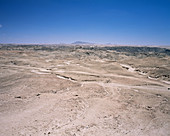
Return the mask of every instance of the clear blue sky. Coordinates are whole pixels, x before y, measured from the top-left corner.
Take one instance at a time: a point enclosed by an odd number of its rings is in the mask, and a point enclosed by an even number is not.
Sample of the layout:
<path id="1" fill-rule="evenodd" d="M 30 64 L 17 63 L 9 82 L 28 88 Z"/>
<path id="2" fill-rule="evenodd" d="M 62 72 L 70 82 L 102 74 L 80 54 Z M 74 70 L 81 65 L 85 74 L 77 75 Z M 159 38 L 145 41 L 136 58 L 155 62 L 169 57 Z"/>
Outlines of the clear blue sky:
<path id="1" fill-rule="evenodd" d="M 83 41 L 99 43 L 104 43 L 142 45 L 170 45 L 170 0 L 0 0 L 0 43 L 70 43 L 76 41 Z"/>

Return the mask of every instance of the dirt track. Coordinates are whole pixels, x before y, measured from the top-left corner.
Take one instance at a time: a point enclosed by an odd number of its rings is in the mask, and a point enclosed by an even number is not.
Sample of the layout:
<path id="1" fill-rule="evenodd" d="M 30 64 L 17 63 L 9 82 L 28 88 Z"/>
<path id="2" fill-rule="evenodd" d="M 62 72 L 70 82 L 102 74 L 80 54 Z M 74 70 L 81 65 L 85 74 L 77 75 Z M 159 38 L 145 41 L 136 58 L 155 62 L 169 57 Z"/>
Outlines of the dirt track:
<path id="1" fill-rule="evenodd" d="M 108 59 L 101 59 L 94 56 L 86 56 L 75 57 L 76 52 L 68 52 L 64 51 L 61 53 L 57 51 L 50 52 L 46 51 L 32 51 L 28 50 L 20 51 L 15 50 L 11 51 L 7 50 L 0 51 L 0 111 L 0 135 L 5 136 L 9 135 L 24 136 L 52 135 L 57 136 L 90 136 L 94 135 L 103 136 L 166 136 L 170 135 L 170 90 L 167 89 L 170 87 L 169 81 L 163 82 L 162 79 L 148 78 L 149 73 L 143 74 L 134 70 L 139 67 L 131 67 L 128 62 L 132 63 L 129 56 L 125 56 L 120 53 L 121 58 L 116 61 L 109 62 L 111 61 Z M 167 58 L 166 66 L 170 61 L 168 56 Z M 79 54 L 85 50 L 79 50 Z M 140 59 L 139 63 L 143 64 Z M 70 57 L 66 57 L 69 53 Z"/>

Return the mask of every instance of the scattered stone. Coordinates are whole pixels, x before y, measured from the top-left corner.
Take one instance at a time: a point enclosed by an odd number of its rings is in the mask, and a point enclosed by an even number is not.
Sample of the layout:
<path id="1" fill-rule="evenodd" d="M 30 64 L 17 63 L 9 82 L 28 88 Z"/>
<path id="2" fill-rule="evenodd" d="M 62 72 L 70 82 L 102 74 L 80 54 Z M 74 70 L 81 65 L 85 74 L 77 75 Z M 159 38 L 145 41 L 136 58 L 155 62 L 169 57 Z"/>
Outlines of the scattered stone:
<path id="1" fill-rule="evenodd" d="M 40 96 L 39 92 L 36 96 Z"/>
<path id="2" fill-rule="evenodd" d="M 55 94 L 58 92 L 56 91 L 51 91 Z"/>
<path id="3" fill-rule="evenodd" d="M 147 106 L 146 108 L 147 110 L 151 110 L 153 108 L 151 106 Z"/>
<path id="4" fill-rule="evenodd" d="M 110 80 L 106 80 L 106 83 L 110 83 L 111 81 Z"/>
<path id="5" fill-rule="evenodd" d="M 124 68 L 128 70 L 130 68 L 123 66 L 121 67 Z"/>
<path id="6" fill-rule="evenodd" d="M 142 72 L 138 69 L 137 69 L 134 71 L 140 72 Z"/>
<path id="7" fill-rule="evenodd" d="M 14 98 L 21 98 L 21 96 L 17 96 Z"/>
<path id="8" fill-rule="evenodd" d="M 15 65 L 16 65 L 16 62 L 12 61 L 10 62 Z"/>
<path id="9" fill-rule="evenodd" d="M 156 94 L 157 97 L 161 97 L 161 94 Z"/>

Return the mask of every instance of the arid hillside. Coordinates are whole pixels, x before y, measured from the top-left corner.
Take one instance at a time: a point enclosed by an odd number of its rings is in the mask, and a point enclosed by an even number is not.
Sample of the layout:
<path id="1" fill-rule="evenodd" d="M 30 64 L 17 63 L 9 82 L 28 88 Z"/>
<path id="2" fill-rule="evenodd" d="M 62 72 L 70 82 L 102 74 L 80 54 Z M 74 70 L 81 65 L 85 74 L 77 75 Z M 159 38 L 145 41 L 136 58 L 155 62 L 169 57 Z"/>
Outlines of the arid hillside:
<path id="1" fill-rule="evenodd" d="M 68 46 L 28 45 L 0 45 L 0 132 L 0 136 L 47 136 L 114 136 L 170 136 L 170 50 L 166 48 L 150 47 L 133 47 L 123 46 L 117 47 L 81 46 L 80 45 Z"/>

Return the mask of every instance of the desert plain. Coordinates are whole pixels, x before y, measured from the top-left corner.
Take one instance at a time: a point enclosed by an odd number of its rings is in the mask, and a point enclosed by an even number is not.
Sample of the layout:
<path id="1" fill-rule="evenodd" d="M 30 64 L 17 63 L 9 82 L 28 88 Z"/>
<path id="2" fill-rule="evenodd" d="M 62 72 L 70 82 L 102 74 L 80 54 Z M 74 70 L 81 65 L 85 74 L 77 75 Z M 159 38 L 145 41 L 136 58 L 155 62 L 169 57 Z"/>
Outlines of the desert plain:
<path id="1" fill-rule="evenodd" d="M 0 136 L 90 136 L 170 136 L 170 51 L 168 48 L 153 47 L 133 47 L 123 46 L 107 47 L 72 45 L 73 46 L 53 45 L 1 45 L 0 48 Z"/>

